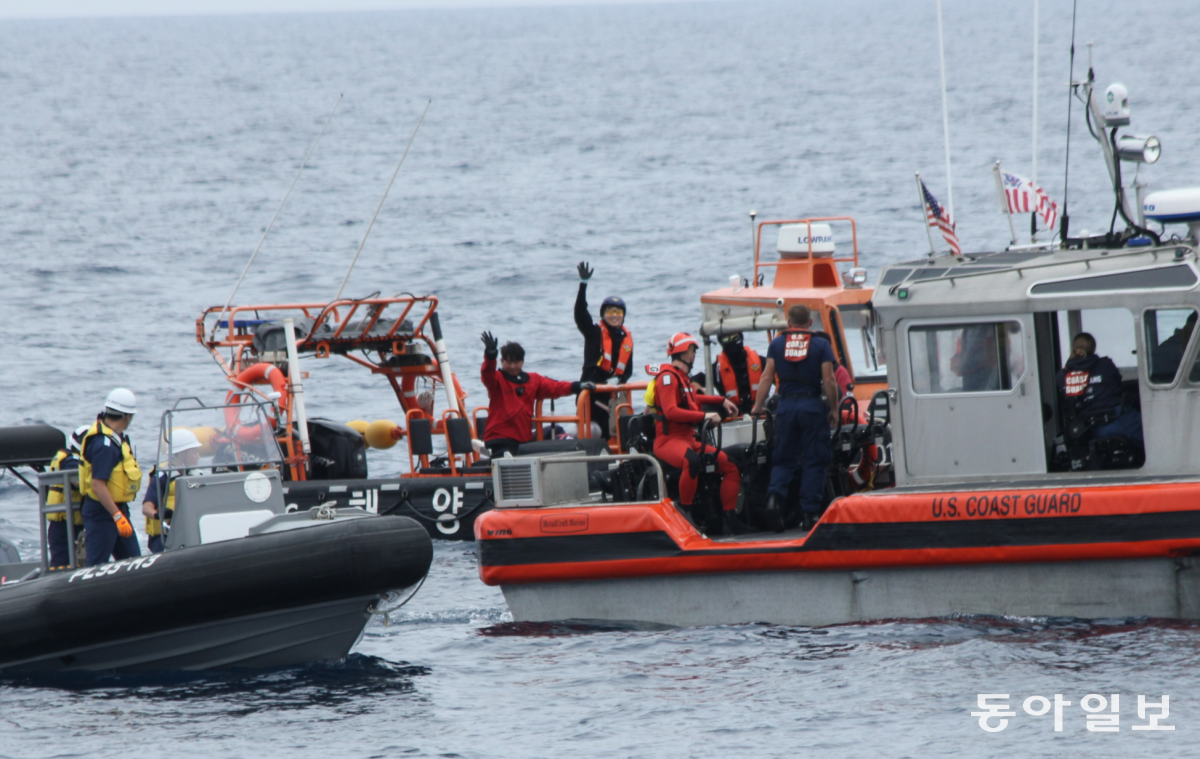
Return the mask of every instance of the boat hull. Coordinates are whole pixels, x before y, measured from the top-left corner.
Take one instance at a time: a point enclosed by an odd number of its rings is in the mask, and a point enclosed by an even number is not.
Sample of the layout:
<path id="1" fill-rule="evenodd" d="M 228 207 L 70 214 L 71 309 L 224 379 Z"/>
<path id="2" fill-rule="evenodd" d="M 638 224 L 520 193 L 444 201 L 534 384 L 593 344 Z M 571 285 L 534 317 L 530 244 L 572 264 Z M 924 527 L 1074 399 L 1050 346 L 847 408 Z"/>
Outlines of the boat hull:
<path id="1" fill-rule="evenodd" d="M 337 506 L 359 506 L 372 513 L 391 514 L 413 518 L 424 527 L 430 538 L 444 540 L 474 540 L 474 521 L 493 507 L 491 476 L 427 476 L 381 479 L 310 481 L 292 481 L 284 484 L 284 498 L 289 507 L 302 511 L 328 503 L 337 502 Z"/>
<path id="2" fill-rule="evenodd" d="M 1011 564 L 991 564 L 950 567 L 883 568 L 853 571 L 794 571 L 672 575 L 501 586 L 515 621 L 602 620 L 693 626 L 766 622 L 785 625 L 818 626 L 891 619 L 944 617 L 959 614 L 1101 618 L 1146 617 L 1200 619 L 1200 574 L 1192 558 Z"/>
<path id="3" fill-rule="evenodd" d="M 432 559 L 432 544 L 421 525 L 399 516 L 353 519 L 182 549 L 76 571 L 65 571 L 0 590 L 0 671 L 151 670 L 286 666 L 344 659 L 370 619 L 369 606 L 387 592 L 413 586 L 425 576 Z"/>
<path id="4" fill-rule="evenodd" d="M 1159 482 L 1146 484 L 942 492 L 882 491 L 835 500 L 811 533 L 796 532 L 713 539 L 700 533 L 669 501 L 637 504 L 578 504 L 571 508 L 497 509 L 476 523 L 481 579 L 502 588 L 516 620 L 602 619 L 679 625 L 760 622 L 809 625 L 967 614 L 1034 616 L 1200 618 L 1200 591 L 1193 564 L 1200 551 L 1200 482 Z"/>

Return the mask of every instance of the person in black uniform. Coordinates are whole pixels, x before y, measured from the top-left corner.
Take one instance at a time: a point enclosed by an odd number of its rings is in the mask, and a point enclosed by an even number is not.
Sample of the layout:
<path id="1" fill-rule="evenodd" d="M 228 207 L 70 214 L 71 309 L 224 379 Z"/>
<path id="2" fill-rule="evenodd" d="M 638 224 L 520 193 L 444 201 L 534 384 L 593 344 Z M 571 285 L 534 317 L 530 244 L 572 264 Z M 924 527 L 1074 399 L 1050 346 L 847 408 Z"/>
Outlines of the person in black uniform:
<path id="1" fill-rule="evenodd" d="M 585 262 L 579 262 L 577 269 L 581 280 L 574 309 L 574 317 L 577 328 L 584 338 L 584 352 L 582 373 L 579 382 L 589 382 L 601 385 L 616 377 L 619 384 L 626 384 L 632 375 L 633 336 L 625 326 L 626 304 L 621 298 L 614 296 L 605 297 L 600 307 L 601 321 L 591 322 L 586 297 L 587 283 L 595 271 Z M 593 396 L 591 412 L 593 422 L 598 424 L 604 436 L 609 436 L 609 394 Z"/>
<path id="2" fill-rule="evenodd" d="M 1122 378 L 1119 370 L 1110 358 L 1096 355 L 1096 340 L 1090 333 L 1081 333 L 1073 339 L 1071 356 L 1056 376 L 1057 387 L 1070 417 L 1074 419 L 1087 420 L 1099 417 L 1106 419 L 1092 429 L 1092 437 L 1123 437 L 1140 448 L 1144 446 L 1141 412 L 1123 405 Z"/>
<path id="3" fill-rule="evenodd" d="M 819 518 L 825 490 L 827 470 L 832 458 L 830 429 L 838 423 L 836 408 L 827 408 L 821 397 L 822 388 L 833 405 L 839 397 L 833 371 L 835 358 L 829 342 L 811 332 L 811 313 L 806 305 L 793 305 L 788 313 L 788 328 L 771 342 L 751 415 L 761 415 L 772 383 L 778 373 L 780 397 L 776 413 L 775 438 L 766 517 L 775 531 L 783 530 L 783 505 L 797 468 L 801 470 L 800 496 L 804 529 L 809 531 Z"/>

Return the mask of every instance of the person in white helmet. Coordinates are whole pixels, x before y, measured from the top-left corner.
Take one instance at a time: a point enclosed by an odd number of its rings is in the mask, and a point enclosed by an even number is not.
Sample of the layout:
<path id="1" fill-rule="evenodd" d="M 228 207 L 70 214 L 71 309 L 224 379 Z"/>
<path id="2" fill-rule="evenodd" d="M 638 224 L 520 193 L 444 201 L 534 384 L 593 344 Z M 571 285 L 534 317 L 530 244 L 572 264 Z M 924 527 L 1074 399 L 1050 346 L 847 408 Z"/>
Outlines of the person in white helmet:
<path id="1" fill-rule="evenodd" d="M 201 444 L 194 432 L 184 428 L 177 428 L 171 432 L 169 471 L 163 471 L 156 468 L 151 470 L 148 480 L 148 486 L 142 508 L 148 539 L 148 548 L 153 553 L 163 552 L 163 522 L 169 523 L 174 510 L 175 498 L 175 479 L 199 463 Z M 162 500 L 165 494 L 165 504 Z"/>
<path id="2" fill-rule="evenodd" d="M 109 561 L 140 556 L 141 552 L 130 519 L 128 504 L 134 500 L 140 487 L 142 475 L 126 433 L 136 411 L 136 398 L 130 390 L 118 387 L 109 394 L 103 411 L 88 429 L 81 442 L 80 487 L 83 497 L 82 509 L 85 529 L 86 566 L 94 566 Z"/>
<path id="3" fill-rule="evenodd" d="M 70 562 L 69 537 L 65 513 L 53 513 L 47 515 L 47 538 L 50 567 L 66 567 Z M 78 469 L 80 462 L 79 455 L 83 438 L 89 428 L 86 424 L 77 428 L 68 439 L 66 448 L 58 451 L 48 467 L 48 471 L 69 471 Z M 71 499 L 74 506 L 74 523 L 77 535 L 83 530 L 81 506 L 82 495 L 74 485 L 71 489 Z M 46 500 L 47 505 L 59 505 L 64 503 L 66 499 L 63 485 L 51 485 Z"/>

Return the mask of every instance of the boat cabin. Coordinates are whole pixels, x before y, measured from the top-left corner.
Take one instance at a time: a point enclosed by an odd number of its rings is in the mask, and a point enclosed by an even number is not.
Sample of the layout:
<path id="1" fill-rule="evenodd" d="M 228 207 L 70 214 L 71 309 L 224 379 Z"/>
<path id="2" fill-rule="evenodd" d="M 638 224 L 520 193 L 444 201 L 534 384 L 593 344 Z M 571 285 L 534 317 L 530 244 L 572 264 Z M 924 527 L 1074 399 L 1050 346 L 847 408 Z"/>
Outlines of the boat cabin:
<path id="1" fill-rule="evenodd" d="M 704 367 L 713 366 L 712 339 L 733 333 L 768 332 L 768 341 L 787 326 L 787 310 L 797 304 L 808 305 L 813 315 L 813 331 L 827 333 L 839 363 L 847 368 L 854 380 L 854 396 L 867 401 L 877 392 L 884 389 L 887 370 L 882 354 L 874 340 L 873 312 L 871 306 L 872 288 L 865 286 L 867 272 L 859 266 L 856 223 L 852 217 L 828 217 L 792 220 L 763 220 L 755 225 L 753 278 L 730 277 L 730 286 L 704 294 L 701 299 L 703 316 L 699 334 L 704 344 Z M 776 256 L 768 256 L 763 250 L 764 231 L 769 227 L 776 233 Z M 712 372 L 706 369 L 706 393 L 714 393 Z M 838 255 L 838 245 L 849 248 L 851 253 Z"/>
<path id="2" fill-rule="evenodd" d="M 1189 242 L 1144 247 L 1023 250 L 919 260 L 885 267 L 873 303 L 881 341 L 886 354 L 896 483 L 900 486 L 944 485 L 949 481 L 995 480 L 1049 482 L 1087 477 L 1105 479 L 1193 477 L 1200 473 L 1200 464 L 1190 453 L 1200 442 L 1200 365 L 1193 330 L 1200 304 L 1196 246 Z M 1140 414 L 1144 447 L 1131 435 L 1079 435 L 1089 420 L 1072 419 L 1073 407 L 1055 380 L 1070 356 L 1072 339 L 1083 331 L 1095 337 L 1095 355 L 1109 357 L 1122 375 L 1118 416 Z M 1066 392 L 1081 392 L 1074 384 Z"/>

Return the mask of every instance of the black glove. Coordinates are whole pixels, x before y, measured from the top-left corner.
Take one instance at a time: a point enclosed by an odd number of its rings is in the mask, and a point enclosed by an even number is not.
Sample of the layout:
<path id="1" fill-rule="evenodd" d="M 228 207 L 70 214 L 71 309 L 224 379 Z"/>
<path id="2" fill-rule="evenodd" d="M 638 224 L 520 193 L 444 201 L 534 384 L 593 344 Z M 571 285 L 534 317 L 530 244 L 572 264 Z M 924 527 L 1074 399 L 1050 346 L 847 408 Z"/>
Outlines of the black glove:
<path id="1" fill-rule="evenodd" d="M 498 340 L 489 332 L 485 332 L 481 334 L 481 339 L 485 346 L 484 358 L 488 360 L 494 360 L 498 355 Z"/>
<path id="2" fill-rule="evenodd" d="M 589 280 L 593 274 L 593 271 L 586 262 L 580 262 L 577 267 L 577 270 L 581 281 L 585 282 Z"/>
<path id="3" fill-rule="evenodd" d="M 571 382 L 570 392 L 573 394 L 578 394 L 583 390 L 594 391 L 596 386 L 594 382 L 577 382 Z"/>

